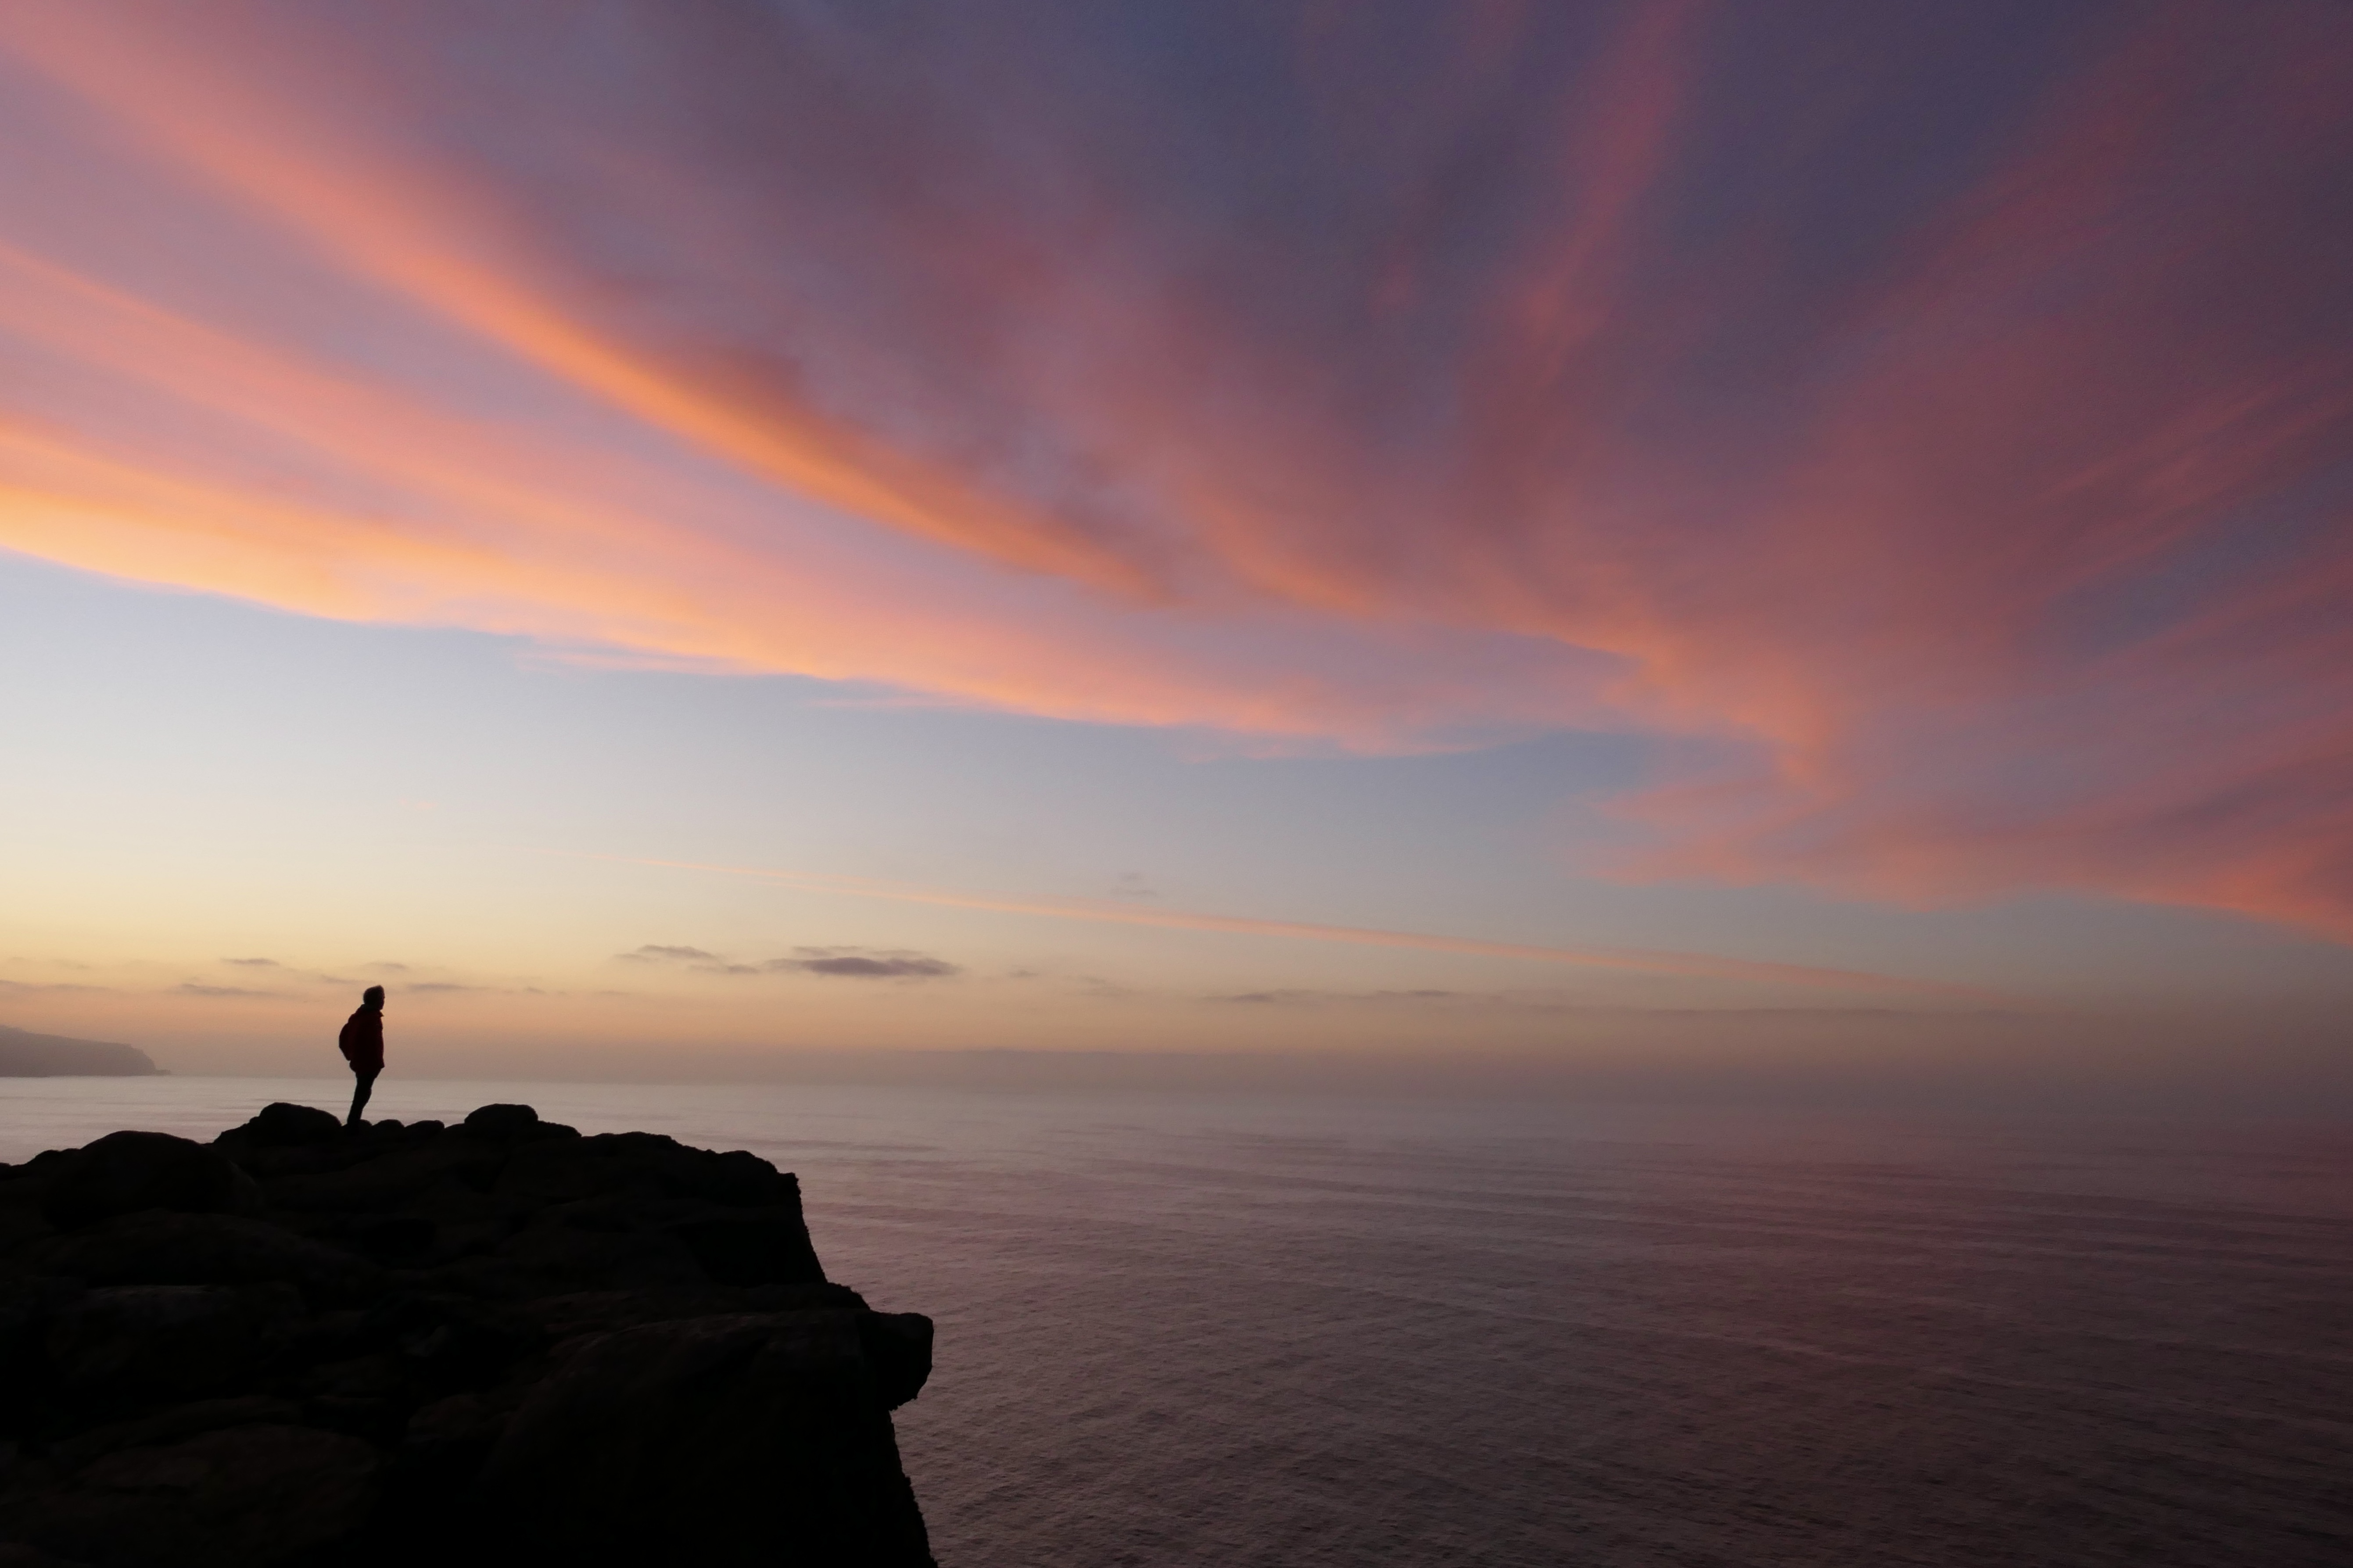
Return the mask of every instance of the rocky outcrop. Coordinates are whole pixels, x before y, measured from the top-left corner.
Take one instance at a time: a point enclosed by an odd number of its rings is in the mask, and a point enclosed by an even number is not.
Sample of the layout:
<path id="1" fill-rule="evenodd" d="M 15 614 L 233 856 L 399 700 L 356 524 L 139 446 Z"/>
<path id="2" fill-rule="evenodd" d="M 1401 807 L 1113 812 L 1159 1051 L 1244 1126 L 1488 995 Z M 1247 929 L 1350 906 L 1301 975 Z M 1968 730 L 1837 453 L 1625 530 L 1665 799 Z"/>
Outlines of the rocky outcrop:
<path id="1" fill-rule="evenodd" d="M 747 1152 L 711 1153 L 645 1132 L 584 1137 L 521 1106 L 484 1106 L 460 1124 L 380 1122 L 349 1133 L 328 1112 L 279 1103 L 206 1145 L 154 1132 L 121 1132 L 0 1171 L 0 1568 L 370 1564 L 930 1564 L 922 1519 L 898 1460 L 890 1411 L 916 1395 L 930 1371 L 930 1320 L 872 1311 L 854 1291 L 826 1280 L 803 1225 L 797 1180 Z"/>
<path id="2" fill-rule="evenodd" d="M 0 1026 L 0 1077 L 107 1076 L 153 1076 L 162 1071 L 143 1051 L 128 1045 L 37 1034 Z M 5 1559 L 0 1559 L 0 1568 L 5 1568 Z"/>

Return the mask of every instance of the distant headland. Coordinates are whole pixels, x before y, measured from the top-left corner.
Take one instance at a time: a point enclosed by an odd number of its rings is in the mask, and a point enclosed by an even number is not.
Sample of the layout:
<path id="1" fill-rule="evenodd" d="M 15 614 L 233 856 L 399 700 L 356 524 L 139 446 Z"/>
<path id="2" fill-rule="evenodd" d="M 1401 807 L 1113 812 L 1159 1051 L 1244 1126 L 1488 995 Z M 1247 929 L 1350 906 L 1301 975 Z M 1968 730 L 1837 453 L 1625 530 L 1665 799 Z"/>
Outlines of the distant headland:
<path id="1" fill-rule="evenodd" d="M 33 1033 L 0 1025 L 0 1078 L 91 1076 L 153 1076 L 164 1072 L 142 1049 L 124 1044 L 85 1040 Z"/>
<path id="2" fill-rule="evenodd" d="M 924 1524 L 899 1460 L 890 1411 L 917 1395 L 931 1369 L 931 1320 L 881 1312 L 824 1275 L 804 1226 L 797 1180 L 746 1152 L 710 1152 L 644 1131 L 586 1136 L 520 1105 L 485 1105 L 457 1124 L 382 1121 L 347 1130 L 327 1110 L 279 1102 L 206 1144 L 154 1131 L 122 1131 L 0 1170 L 0 1563 L 17 1568 L 522 1568 L 533 1563 L 931 1568 Z"/>

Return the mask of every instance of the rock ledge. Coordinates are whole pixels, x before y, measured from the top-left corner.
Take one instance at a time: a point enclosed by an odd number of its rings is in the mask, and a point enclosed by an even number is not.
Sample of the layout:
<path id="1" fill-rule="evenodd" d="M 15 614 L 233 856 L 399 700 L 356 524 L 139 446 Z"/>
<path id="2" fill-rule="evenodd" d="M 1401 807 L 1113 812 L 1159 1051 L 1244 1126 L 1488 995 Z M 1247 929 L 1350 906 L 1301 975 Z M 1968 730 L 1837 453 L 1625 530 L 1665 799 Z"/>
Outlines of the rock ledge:
<path id="1" fill-rule="evenodd" d="M 245 1568 L 248 1565 L 645 1563 L 930 1566 L 923 1521 L 898 1458 L 890 1411 L 915 1396 L 931 1370 L 931 1321 L 872 1311 L 856 1292 L 827 1280 L 807 1239 L 797 1180 L 748 1152 L 712 1153 L 640 1131 L 585 1137 L 522 1106 L 483 1106 L 459 1124 L 378 1122 L 347 1133 L 328 1112 L 280 1102 L 207 1144 L 132 1131 L 0 1170 L 0 1568 Z"/>

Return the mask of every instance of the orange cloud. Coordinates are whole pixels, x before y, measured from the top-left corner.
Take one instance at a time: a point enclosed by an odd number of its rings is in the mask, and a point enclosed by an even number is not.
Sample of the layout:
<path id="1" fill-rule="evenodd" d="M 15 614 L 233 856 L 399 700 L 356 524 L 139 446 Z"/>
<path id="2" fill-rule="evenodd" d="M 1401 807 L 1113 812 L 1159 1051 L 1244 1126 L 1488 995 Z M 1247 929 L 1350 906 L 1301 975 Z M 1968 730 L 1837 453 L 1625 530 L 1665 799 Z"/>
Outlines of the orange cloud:
<path id="1" fill-rule="evenodd" d="M 1079 719 L 1201 726 L 1282 735 L 1324 731 L 1361 744 L 1398 744 L 1417 723 L 1444 719 L 1482 675 L 1506 669 L 1523 726 L 1591 702 L 1600 664 L 1426 628 L 1355 637 L 1319 661 L 1267 674 L 1254 644 L 1283 636 L 1280 615 L 1234 613 L 1208 637 L 1155 626 L 1150 614 L 1045 582 L 1008 584 L 991 568 L 917 563 L 867 550 L 794 497 L 770 498 L 764 516 L 723 481 L 607 450 L 560 429 L 494 429 L 415 395 L 353 381 L 300 354 L 232 337 L 13 247 L 0 247 L 0 330 L 72 360 L 118 400 L 139 399 L 148 429 L 83 431 L 0 404 L 0 545 L 122 577 L 235 595 L 314 615 L 480 628 L 708 666 L 887 682 L 956 700 Z"/>

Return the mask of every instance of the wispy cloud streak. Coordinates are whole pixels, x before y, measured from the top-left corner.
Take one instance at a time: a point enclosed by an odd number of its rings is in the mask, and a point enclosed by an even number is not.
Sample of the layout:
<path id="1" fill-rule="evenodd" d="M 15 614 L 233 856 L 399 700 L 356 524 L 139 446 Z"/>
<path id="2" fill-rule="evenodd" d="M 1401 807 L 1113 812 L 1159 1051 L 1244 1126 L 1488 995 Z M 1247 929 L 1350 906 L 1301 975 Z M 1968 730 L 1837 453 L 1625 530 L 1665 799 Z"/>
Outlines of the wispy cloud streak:
<path id="1" fill-rule="evenodd" d="M 1920 900 L 2047 885 L 2211 905 L 2353 936 L 2353 332 L 2343 261 L 2353 236 L 2353 18 L 2338 5 L 2284 0 L 2256 28 L 2221 4 L 1883 4 L 1836 15 L 1651 0 L 1569 7 L 1265 5 L 749 7 L 701 0 L 335 10 L 270 0 L 137 10 L 26 0 L 0 15 L 0 545 L 99 570 L 343 616 L 480 627 L 627 658 L 863 680 L 1018 711 L 1407 748 L 1580 724 L 1728 739 L 1625 806 L 1655 837 L 1626 875 L 1806 880 Z"/>
<path id="2" fill-rule="evenodd" d="M 1678 976 L 1820 988 L 1986 998 L 1992 994 L 1958 984 L 1838 969 L 1653 950 L 1564 947 L 1504 942 L 1432 934 L 1151 908 L 1102 900 L 1016 898 L 920 887 L 839 875 L 625 856 L 543 851 L 567 858 L 752 879 L 816 893 L 1059 920 L 1388 947 Z"/>

